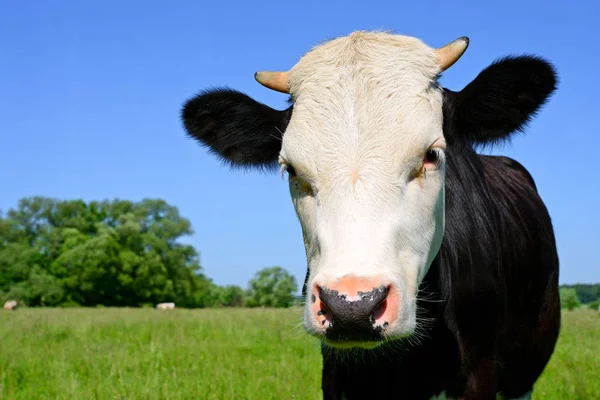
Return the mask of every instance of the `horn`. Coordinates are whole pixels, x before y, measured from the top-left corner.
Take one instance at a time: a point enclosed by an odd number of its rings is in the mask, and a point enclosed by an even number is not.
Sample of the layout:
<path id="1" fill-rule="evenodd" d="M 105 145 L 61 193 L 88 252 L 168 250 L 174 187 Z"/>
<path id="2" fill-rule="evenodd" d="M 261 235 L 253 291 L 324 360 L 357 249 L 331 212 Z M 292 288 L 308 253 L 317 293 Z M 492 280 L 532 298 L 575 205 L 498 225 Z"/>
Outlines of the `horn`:
<path id="1" fill-rule="evenodd" d="M 273 90 L 283 93 L 289 93 L 288 81 L 289 79 L 289 72 L 276 72 L 260 71 L 255 73 L 255 78 L 257 82 L 266 87 Z"/>
<path id="2" fill-rule="evenodd" d="M 464 36 L 457 39 L 442 47 L 435 50 L 438 59 L 438 63 L 441 65 L 442 71 L 446 70 L 456 62 L 463 54 L 466 50 L 469 44 L 469 37 Z"/>

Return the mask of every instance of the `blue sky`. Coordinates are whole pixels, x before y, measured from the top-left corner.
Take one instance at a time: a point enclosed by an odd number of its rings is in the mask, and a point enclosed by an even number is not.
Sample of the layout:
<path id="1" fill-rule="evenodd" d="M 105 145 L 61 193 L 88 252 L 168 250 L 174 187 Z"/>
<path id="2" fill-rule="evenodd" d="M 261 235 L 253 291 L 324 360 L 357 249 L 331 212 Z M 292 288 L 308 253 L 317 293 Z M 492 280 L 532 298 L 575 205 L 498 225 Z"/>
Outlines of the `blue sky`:
<path id="1" fill-rule="evenodd" d="M 538 53 L 554 63 L 560 74 L 560 89 L 528 130 L 508 147 L 494 149 L 493 153 L 515 157 L 531 171 L 554 220 L 561 261 L 561 283 L 600 282 L 600 263 L 596 252 L 600 246 L 600 162 L 595 153 L 600 127 L 600 84 L 597 78 L 600 3 L 588 1 L 551 2 L 545 1 L 460 2 L 402 1 L 213 1 L 47 1 L 33 0 L 25 2 L 0 2 L 0 211 L 13 207 L 21 197 L 37 195 L 86 200 L 116 198 L 137 200 L 148 197 L 165 199 L 191 220 L 196 234 L 186 240 L 197 247 L 207 274 L 218 283 L 244 285 L 259 268 L 281 264 L 303 282 L 305 262 L 300 231 L 285 183 L 279 175 L 231 171 L 185 136 L 178 117 L 182 102 L 202 88 L 225 85 L 241 90 L 273 107 L 284 108 L 285 96 L 260 87 L 252 78 L 256 69 L 283 70 L 290 68 L 304 52 L 320 42 L 361 29 L 384 29 L 418 37 L 433 46 L 440 46 L 462 35 L 470 36 L 471 44 L 464 56 L 441 78 L 445 87 L 461 89 L 494 59 L 507 54 Z"/>

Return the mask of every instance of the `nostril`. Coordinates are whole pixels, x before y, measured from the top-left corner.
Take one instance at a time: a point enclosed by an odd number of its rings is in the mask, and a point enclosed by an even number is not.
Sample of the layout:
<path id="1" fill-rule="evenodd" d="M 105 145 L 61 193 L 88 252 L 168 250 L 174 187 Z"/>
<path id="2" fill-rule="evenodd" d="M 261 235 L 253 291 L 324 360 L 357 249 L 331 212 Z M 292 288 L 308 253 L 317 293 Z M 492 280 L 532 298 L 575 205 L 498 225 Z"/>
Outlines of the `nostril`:
<path id="1" fill-rule="evenodd" d="M 382 318 L 385 313 L 387 309 L 387 299 L 385 299 L 378 305 L 371 316 L 372 322 L 374 323 Z"/>
<path id="2" fill-rule="evenodd" d="M 319 310 L 317 313 L 318 317 L 319 316 L 327 315 L 327 306 L 321 301 L 319 305 Z"/>
<path id="3" fill-rule="evenodd" d="M 325 325 L 328 321 L 330 325 L 333 323 L 333 315 L 326 305 L 323 301 L 319 301 L 319 304 L 317 310 L 318 310 L 316 314 L 321 324 L 321 325 Z"/>

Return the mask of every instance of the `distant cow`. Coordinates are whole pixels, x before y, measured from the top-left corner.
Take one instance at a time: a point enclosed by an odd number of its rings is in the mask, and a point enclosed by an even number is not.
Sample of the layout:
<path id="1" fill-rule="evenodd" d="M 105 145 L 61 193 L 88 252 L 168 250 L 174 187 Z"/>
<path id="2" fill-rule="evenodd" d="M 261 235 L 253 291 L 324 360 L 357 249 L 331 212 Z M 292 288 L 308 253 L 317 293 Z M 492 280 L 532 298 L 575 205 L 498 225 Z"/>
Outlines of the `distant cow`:
<path id="1" fill-rule="evenodd" d="M 156 309 L 162 310 L 166 310 L 175 309 L 175 303 L 171 302 L 169 303 L 160 303 L 156 305 Z"/>
<path id="2" fill-rule="evenodd" d="M 18 307 L 18 302 L 15 300 L 10 300 L 6 302 L 5 301 L 4 307 L 3 305 L 4 310 L 16 310 Z"/>
<path id="3" fill-rule="evenodd" d="M 286 72 L 258 72 L 254 77 L 264 86 L 290 95 L 288 109 L 277 111 L 233 89 L 209 89 L 188 100 L 181 112 L 187 133 L 233 167 L 287 170 L 292 201 L 301 225 L 308 263 L 303 292 L 305 296 L 304 328 L 322 341 L 322 387 L 324 399 L 428 399 L 437 395 L 468 400 L 495 399 L 497 393 L 508 399 L 531 398 L 534 385 L 553 353 L 560 326 L 560 305 L 558 293 L 559 264 L 552 221 L 529 172 L 518 162 L 507 157 L 478 155 L 475 148 L 507 140 L 515 131 L 521 131 L 556 89 L 557 78 L 553 66 L 538 56 L 503 57 L 486 68 L 461 91 L 444 89 L 437 78 L 463 55 L 470 41 L 464 36 L 436 50 L 415 38 L 380 32 L 358 32 L 317 45 Z"/>

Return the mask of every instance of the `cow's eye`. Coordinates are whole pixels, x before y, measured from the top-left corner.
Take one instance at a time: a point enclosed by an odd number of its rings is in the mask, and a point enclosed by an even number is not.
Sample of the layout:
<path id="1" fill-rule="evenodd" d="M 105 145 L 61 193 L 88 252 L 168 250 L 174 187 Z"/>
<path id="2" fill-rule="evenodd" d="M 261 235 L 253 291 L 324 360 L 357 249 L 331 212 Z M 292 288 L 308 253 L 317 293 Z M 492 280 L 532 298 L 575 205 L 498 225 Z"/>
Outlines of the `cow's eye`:
<path id="1" fill-rule="evenodd" d="M 287 167 L 285 168 L 290 178 L 293 178 L 297 176 L 295 169 L 290 165 L 289 164 L 285 166 Z"/>
<path id="2" fill-rule="evenodd" d="M 427 164 L 437 164 L 439 160 L 439 151 L 441 150 L 434 149 L 432 148 L 427 151 L 424 158 L 424 162 Z"/>
<path id="3" fill-rule="evenodd" d="M 289 164 L 285 166 L 285 168 L 289 177 L 289 182 L 296 194 L 301 195 L 312 195 L 313 193 L 312 185 L 307 181 L 301 177 L 297 176 L 295 169 Z"/>

